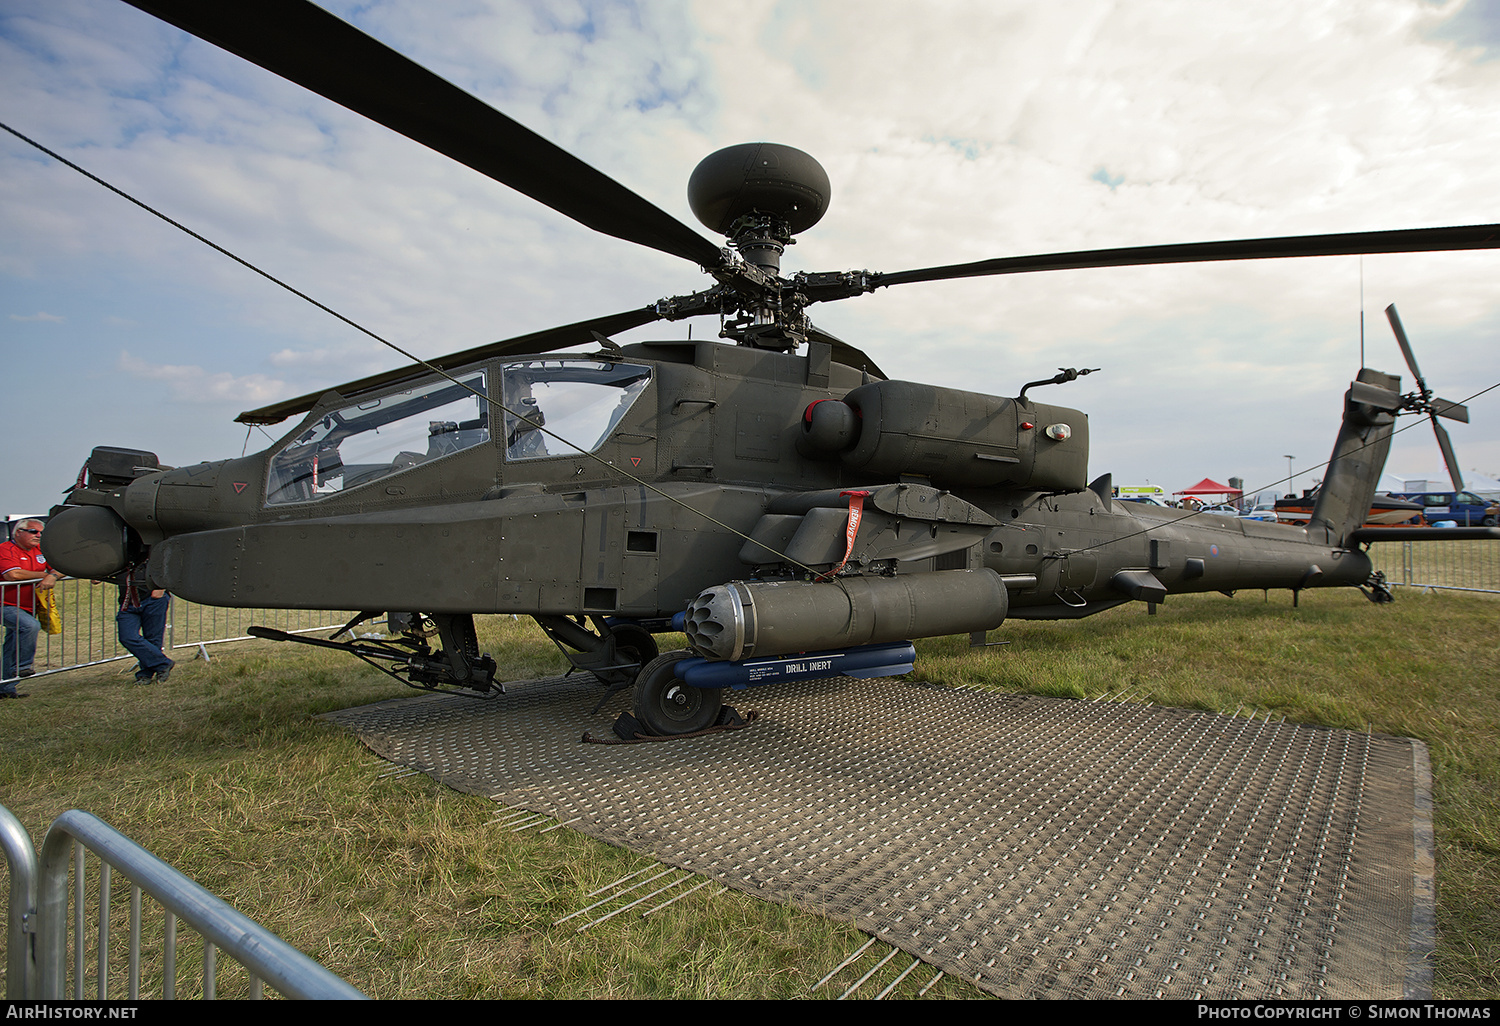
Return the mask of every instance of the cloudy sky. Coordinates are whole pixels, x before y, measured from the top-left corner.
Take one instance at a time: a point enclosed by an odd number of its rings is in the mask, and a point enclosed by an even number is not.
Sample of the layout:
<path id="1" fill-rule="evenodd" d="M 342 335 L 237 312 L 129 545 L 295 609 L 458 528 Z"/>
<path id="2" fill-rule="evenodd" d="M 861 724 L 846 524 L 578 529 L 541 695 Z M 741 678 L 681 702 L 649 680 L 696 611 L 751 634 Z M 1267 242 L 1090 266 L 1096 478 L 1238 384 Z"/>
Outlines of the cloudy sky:
<path id="1" fill-rule="evenodd" d="M 1032 252 L 1500 221 L 1500 3 L 1409 0 L 933 2 L 507 2 L 503 0 L 328 0 L 327 8 L 579 156 L 691 225 L 684 185 L 698 159 L 721 146 L 764 138 L 807 149 L 827 168 L 834 188 L 829 215 L 787 252 L 784 270 L 902 269 Z M 114 0 L 0 0 L 0 120 L 401 346 L 429 357 L 699 289 L 707 282 L 686 262 L 596 234 L 440 156 Z M 1004 395 L 1065 365 L 1103 371 L 1036 396 L 1090 413 L 1093 472 L 1178 490 L 1206 475 L 1284 492 L 1289 453 L 1302 486 L 1333 446 L 1341 392 L 1361 361 L 1361 303 L 1367 364 L 1406 375 L 1381 311 L 1397 304 L 1431 386 L 1457 401 L 1500 383 L 1500 251 L 1077 271 L 906 286 L 814 309 L 816 323 L 868 351 L 890 375 Z M 147 448 L 178 465 L 266 447 L 271 437 L 232 423 L 236 413 L 406 361 L 5 133 L 0 133 L 0 325 L 3 512 L 39 512 L 54 503 L 94 444 Z M 1473 423 L 1451 428 L 1463 467 L 1500 477 L 1500 388 L 1472 401 Z M 1419 424 L 1398 437 L 1389 469 L 1413 475 L 1442 468 L 1430 431 Z M 637 329 L 619 340 L 685 336 L 683 323 Z"/>

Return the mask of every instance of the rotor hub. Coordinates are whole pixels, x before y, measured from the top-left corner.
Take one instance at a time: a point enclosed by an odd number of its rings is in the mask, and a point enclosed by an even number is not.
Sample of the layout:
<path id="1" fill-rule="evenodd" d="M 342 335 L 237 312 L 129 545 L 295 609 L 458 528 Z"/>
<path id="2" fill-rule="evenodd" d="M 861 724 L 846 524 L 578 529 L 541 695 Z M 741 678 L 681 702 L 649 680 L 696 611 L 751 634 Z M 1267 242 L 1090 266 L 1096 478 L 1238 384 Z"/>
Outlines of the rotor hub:
<path id="1" fill-rule="evenodd" d="M 803 343 L 806 326 L 802 311 L 806 299 L 786 293 L 779 266 L 786 247 L 795 243 L 794 235 L 815 225 L 826 212 L 831 190 L 827 173 L 813 157 L 801 150 L 781 144 L 762 142 L 731 146 L 715 152 L 699 163 L 689 179 L 688 197 L 691 210 L 706 227 L 725 236 L 745 263 L 715 273 L 737 305 L 739 316 L 726 321 L 722 334 L 744 345 L 788 351 Z"/>

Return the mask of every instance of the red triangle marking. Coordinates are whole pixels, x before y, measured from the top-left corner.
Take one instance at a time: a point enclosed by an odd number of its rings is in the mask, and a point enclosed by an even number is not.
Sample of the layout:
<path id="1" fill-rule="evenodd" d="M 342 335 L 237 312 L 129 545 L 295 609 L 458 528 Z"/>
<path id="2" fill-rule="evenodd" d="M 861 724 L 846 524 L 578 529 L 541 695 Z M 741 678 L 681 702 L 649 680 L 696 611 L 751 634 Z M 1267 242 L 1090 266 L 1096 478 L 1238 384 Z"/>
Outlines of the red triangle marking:
<path id="1" fill-rule="evenodd" d="M 248 482 L 233 482 L 232 487 L 237 494 L 241 493 L 248 486 Z"/>
<path id="2" fill-rule="evenodd" d="M 630 457 L 631 464 L 637 467 L 640 465 L 642 458 L 640 457 Z"/>

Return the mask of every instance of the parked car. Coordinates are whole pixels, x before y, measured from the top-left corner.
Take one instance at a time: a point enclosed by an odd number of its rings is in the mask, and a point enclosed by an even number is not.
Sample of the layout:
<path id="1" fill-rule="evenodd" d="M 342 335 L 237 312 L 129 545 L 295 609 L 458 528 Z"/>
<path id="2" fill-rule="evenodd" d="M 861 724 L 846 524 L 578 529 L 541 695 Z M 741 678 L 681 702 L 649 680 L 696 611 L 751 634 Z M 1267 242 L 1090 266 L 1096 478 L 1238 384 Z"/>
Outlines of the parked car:
<path id="1" fill-rule="evenodd" d="M 1254 508 L 1239 514 L 1239 518 L 1263 521 L 1274 522 L 1278 519 L 1274 503 L 1269 502 L 1257 504 Z"/>
<path id="2" fill-rule="evenodd" d="M 1421 505 L 1423 518 L 1430 524 L 1451 521 L 1460 526 L 1497 526 L 1495 504 L 1467 491 L 1428 491 L 1409 493 L 1392 493 L 1394 497 L 1408 500 Z"/>

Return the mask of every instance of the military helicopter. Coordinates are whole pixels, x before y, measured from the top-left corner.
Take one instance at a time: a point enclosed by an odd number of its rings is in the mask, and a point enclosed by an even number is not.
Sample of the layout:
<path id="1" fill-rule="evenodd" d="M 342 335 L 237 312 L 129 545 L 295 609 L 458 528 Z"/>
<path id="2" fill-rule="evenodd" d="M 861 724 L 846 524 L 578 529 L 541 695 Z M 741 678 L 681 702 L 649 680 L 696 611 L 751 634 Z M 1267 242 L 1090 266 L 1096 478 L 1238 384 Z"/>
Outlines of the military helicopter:
<path id="1" fill-rule="evenodd" d="M 345 650 L 418 687 L 483 695 L 496 688 L 496 662 L 478 648 L 475 613 L 531 615 L 574 664 L 612 690 L 634 686 L 633 713 L 648 734 L 692 734 L 720 722 L 723 690 L 812 677 L 897 675 L 913 668 L 912 638 L 990 632 L 1009 618 L 1080 618 L 1132 601 L 1154 606 L 1173 592 L 1356 586 L 1378 601 L 1390 596 L 1359 544 L 1398 412 L 1421 408 L 1392 375 L 1362 368 L 1346 394 L 1343 424 L 1309 524 L 1294 527 L 1115 502 L 1108 474 L 1089 480 L 1087 415 L 1027 394 L 1092 372 L 1068 367 L 1005 398 L 888 378 L 867 354 L 811 324 L 808 308 L 902 284 L 1063 268 L 1500 247 L 1500 224 L 1203 243 L 1011 257 L 895 272 L 781 272 L 784 249 L 826 213 L 831 185 L 809 154 L 770 142 L 727 147 L 701 162 L 687 185 L 693 213 L 727 243 L 716 245 L 629 190 L 404 57 L 304 0 L 239 5 L 130 0 L 134 5 L 455 159 L 591 228 L 698 264 L 714 282 L 704 290 L 401 368 L 240 414 L 243 424 L 298 423 L 263 453 L 172 469 L 141 450 L 97 447 L 44 537 L 50 565 L 78 578 L 142 573 L 190 601 L 223 606 L 361 610 L 333 639 L 295 639 Z M 616 344 L 609 336 L 650 322 L 717 315 L 723 339 Z M 394 640 L 336 640 L 360 621 L 388 619 Z M 659 654 L 655 634 L 684 631 L 689 649 Z"/>

